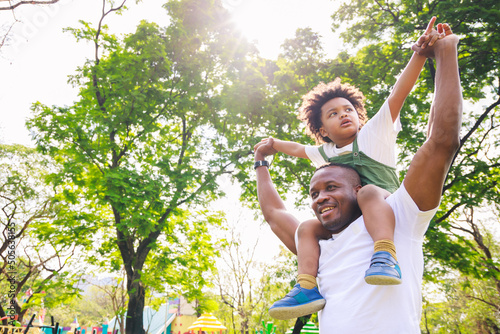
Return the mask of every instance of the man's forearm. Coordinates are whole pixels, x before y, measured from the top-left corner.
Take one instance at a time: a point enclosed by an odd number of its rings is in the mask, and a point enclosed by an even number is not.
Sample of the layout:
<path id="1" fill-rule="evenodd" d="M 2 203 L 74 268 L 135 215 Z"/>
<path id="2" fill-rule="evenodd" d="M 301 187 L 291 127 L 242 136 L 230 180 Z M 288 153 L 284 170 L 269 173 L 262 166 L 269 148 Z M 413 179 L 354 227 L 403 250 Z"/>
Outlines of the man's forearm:
<path id="1" fill-rule="evenodd" d="M 296 253 L 296 249 L 294 235 L 299 223 L 287 210 L 280 196 L 275 188 L 269 173 L 268 167 L 263 166 L 256 168 L 257 188 L 258 199 L 264 218 L 268 223 L 275 234 L 285 245 L 288 249 L 294 253 Z M 264 160 L 264 156 L 256 154 L 255 161 Z"/>

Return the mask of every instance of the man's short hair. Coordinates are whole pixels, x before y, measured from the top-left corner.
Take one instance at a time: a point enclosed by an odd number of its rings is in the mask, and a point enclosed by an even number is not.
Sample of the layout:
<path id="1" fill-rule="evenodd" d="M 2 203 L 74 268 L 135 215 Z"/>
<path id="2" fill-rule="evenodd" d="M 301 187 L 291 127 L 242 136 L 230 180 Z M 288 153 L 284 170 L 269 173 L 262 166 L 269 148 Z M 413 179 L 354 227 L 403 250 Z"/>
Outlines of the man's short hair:
<path id="1" fill-rule="evenodd" d="M 357 112 L 361 128 L 368 119 L 364 105 L 365 98 L 362 92 L 357 88 L 347 83 L 341 83 L 340 77 L 335 80 L 326 84 L 322 82 L 315 87 L 304 96 L 302 104 L 299 110 L 298 118 L 306 124 L 306 131 L 315 141 L 318 145 L 323 143 L 332 142 L 330 138 L 321 136 L 320 129 L 322 125 L 321 116 L 321 107 L 326 103 L 332 99 L 339 97 L 345 98 L 353 105 Z"/>
<path id="2" fill-rule="evenodd" d="M 355 187 L 359 185 L 363 185 L 361 183 L 361 178 L 358 171 L 353 167 L 349 165 L 340 163 L 329 162 L 322 165 L 316 168 L 313 175 L 319 170 L 331 167 L 338 167 L 348 171 L 350 176 L 349 175 L 349 180 L 351 184 Z"/>

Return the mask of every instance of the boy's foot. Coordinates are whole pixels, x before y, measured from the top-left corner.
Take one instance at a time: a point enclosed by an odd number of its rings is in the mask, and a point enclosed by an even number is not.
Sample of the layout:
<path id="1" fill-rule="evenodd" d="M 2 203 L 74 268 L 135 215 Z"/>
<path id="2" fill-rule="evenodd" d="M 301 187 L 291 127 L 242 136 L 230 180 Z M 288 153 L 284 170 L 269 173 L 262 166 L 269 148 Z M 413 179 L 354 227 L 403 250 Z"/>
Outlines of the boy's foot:
<path id="1" fill-rule="evenodd" d="M 390 253 L 385 251 L 380 251 L 373 254 L 371 261 L 370 268 L 366 271 L 365 275 L 365 279 L 366 283 L 373 285 L 396 285 L 401 284 L 402 280 L 401 270 L 398 263 Z"/>
<path id="2" fill-rule="evenodd" d="M 317 312 L 323 308 L 326 302 L 326 301 L 320 294 L 317 287 L 310 289 L 301 288 L 300 284 L 296 284 L 292 290 L 282 299 L 274 303 L 269 310 L 269 315 L 276 319 L 283 320 L 292 319 L 311 314 Z"/>

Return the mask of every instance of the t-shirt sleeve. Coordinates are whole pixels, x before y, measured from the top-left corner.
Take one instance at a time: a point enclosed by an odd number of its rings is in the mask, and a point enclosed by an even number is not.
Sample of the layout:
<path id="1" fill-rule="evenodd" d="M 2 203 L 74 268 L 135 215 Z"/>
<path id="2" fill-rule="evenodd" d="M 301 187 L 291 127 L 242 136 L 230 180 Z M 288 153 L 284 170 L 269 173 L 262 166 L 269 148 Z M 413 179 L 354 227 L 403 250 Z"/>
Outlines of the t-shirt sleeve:
<path id="1" fill-rule="evenodd" d="M 396 192 L 387 198 L 387 201 L 394 211 L 396 218 L 396 228 L 406 234 L 411 235 L 415 238 L 422 238 L 427 230 L 430 222 L 432 218 L 438 210 L 438 207 L 427 211 L 421 211 L 406 189 L 403 183 Z"/>
<path id="2" fill-rule="evenodd" d="M 399 115 L 395 122 L 392 121 L 392 118 L 387 100 L 386 100 L 380 110 L 363 126 L 358 135 L 357 139 L 359 150 L 363 152 L 373 159 L 391 167 L 396 167 L 396 141 L 398 132 L 401 130 L 401 125 Z"/>
<path id="3" fill-rule="evenodd" d="M 315 166 L 316 168 L 326 163 L 328 161 L 325 161 L 319 150 L 319 146 L 305 146 L 305 152 L 308 157 Z"/>

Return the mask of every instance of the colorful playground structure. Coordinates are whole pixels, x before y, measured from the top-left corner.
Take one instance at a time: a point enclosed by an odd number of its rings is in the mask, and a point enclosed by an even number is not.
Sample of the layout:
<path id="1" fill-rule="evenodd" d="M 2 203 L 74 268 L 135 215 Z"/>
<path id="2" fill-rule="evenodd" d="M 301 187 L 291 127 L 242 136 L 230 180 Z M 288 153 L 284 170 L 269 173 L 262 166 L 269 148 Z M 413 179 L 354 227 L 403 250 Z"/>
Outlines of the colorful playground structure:
<path id="1" fill-rule="evenodd" d="M 227 328 L 215 316 L 209 313 L 202 314 L 200 317 L 196 317 L 196 312 L 192 304 L 181 297 L 179 298 L 171 299 L 155 310 L 150 307 L 145 307 L 143 316 L 144 322 L 144 328 L 147 334 L 226 334 Z M 34 313 L 28 322 L 21 326 L 18 322 L 17 326 L 0 326 L 0 334 L 124 334 L 119 331 L 120 326 L 115 318 L 111 319 L 100 326 L 94 326 L 90 327 L 80 326 L 76 317 L 70 326 L 62 326 L 51 317 L 50 325 L 44 324 L 42 319 Z M 256 329 L 251 331 L 251 333 L 260 334 L 276 334 L 276 326 L 271 322 L 266 323 L 262 322 L 263 329 Z M 319 329 L 311 322 L 307 322 L 300 332 L 309 334 L 319 333 Z M 285 334 L 291 334 L 294 328 L 290 328 Z M 7 319 L 10 321 L 15 319 Z"/>

